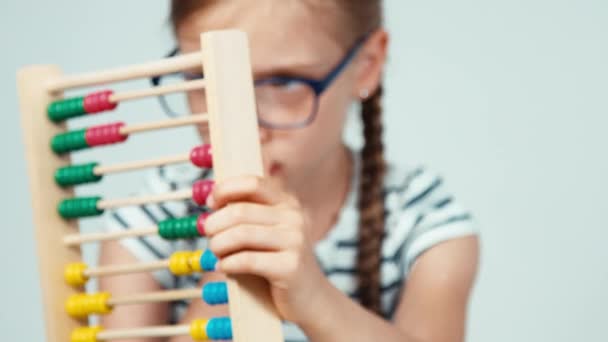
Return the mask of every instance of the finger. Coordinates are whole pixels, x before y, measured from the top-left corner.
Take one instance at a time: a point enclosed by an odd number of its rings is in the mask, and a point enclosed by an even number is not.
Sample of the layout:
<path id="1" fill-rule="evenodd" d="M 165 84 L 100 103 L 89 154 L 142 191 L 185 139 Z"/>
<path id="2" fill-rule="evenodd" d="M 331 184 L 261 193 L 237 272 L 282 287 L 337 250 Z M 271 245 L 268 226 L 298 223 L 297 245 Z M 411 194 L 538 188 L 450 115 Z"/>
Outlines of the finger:
<path id="1" fill-rule="evenodd" d="M 222 207 L 231 202 L 240 201 L 254 202 L 262 204 L 274 205 L 284 200 L 286 196 L 283 190 L 278 186 L 276 182 L 268 178 L 253 176 L 240 176 L 224 180 L 215 184 L 207 204 L 212 209 L 217 209 Z"/>
<path id="2" fill-rule="evenodd" d="M 229 274 L 250 274 L 260 276 L 265 278 L 271 282 L 283 279 L 285 275 L 295 271 L 297 267 L 298 260 L 296 254 L 291 252 L 271 252 L 249 251 L 245 251 L 230 255 L 219 261 L 218 265 L 220 271 Z"/>
<path id="3" fill-rule="evenodd" d="M 210 239 L 209 244 L 210 248 L 219 259 L 223 258 L 236 252 L 244 250 L 267 251 L 278 251 L 294 246 L 296 241 L 295 232 L 271 226 L 248 225 L 246 224 L 232 227 L 221 232 Z"/>
<path id="4" fill-rule="evenodd" d="M 208 236 L 213 236 L 226 229 L 235 226 L 243 224 L 256 225 L 265 225 L 269 226 L 279 223 L 285 215 L 282 210 L 265 205 L 251 203 L 239 202 L 222 208 L 208 216 L 204 223 L 205 231 Z"/>

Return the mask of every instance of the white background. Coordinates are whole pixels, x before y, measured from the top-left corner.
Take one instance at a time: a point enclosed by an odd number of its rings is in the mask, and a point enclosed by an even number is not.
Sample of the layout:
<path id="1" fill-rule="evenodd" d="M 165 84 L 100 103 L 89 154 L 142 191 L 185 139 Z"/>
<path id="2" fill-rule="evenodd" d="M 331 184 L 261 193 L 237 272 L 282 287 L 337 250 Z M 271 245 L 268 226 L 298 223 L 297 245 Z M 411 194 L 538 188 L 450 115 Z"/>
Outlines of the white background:
<path id="1" fill-rule="evenodd" d="M 608 2 L 599 0 L 423 1 L 387 0 L 387 24 L 392 35 L 391 56 L 387 74 L 386 117 L 388 156 L 399 161 L 422 162 L 445 175 L 453 191 L 476 215 L 482 231 L 483 255 L 480 275 L 470 310 L 468 341 L 607 341 L 605 308 L 608 304 L 608 256 L 607 183 L 608 162 L 606 157 L 608 114 Z M 3 108 L 0 121 L 2 168 L 0 206 L 2 221 L 0 244 L 0 339 L 10 341 L 44 341 L 29 196 L 18 115 L 15 75 L 17 67 L 33 63 L 60 64 L 68 74 L 155 59 L 171 47 L 166 20 L 166 1 L 3 1 L 0 5 L 0 40 L 4 43 L 0 58 L 0 86 Z M 80 154 L 81 160 L 125 160 L 136 155 L 147 157 L 179 151 L 193 143 L 192 131 L 183 129 L 184 134 L 159 141 L 163 134 L 150 134 L 135 138 L 127 146 Z M 109 178 L 102 187 L 86 188 L 87 194 L 97 191 L 116 196 L 137 189 L 138 176 L 133 174 Z M 121 105 L 131 122 L 163 118 L 154 100 Z M 118 89 L 146 86 L 143 81 L 121 85 Z M 87 227 L 97 228 L 99 221 L 88 221 Z M 114 114 L 104 116 L 103 121 L 119 118 Z M 79 124 L 99 122 L 94 119 Z"/>

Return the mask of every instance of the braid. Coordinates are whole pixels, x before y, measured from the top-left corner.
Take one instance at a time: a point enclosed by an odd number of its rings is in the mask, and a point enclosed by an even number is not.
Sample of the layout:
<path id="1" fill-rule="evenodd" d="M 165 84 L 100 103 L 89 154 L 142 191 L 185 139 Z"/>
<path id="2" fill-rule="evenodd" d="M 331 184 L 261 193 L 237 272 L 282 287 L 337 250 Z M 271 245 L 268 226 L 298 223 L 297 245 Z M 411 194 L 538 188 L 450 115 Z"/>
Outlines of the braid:
<path id="1" fill-rule="evenodd" d="M 384 226 L 384 213 L 383 188 L 385 169 L 384 149 L 382 139 L 382 109 L 381 105 L 382 93 L 382 86 L 380 86 L 373 95 L 362 102 L 362 111 L 363 131 L 365 142 L 362 152 L 361 174 L 359 188 L 358 208 L 360 213 L 359 224 L 359 245 L 357 259 L 358 281 L 358 292 L 361 304 L 373 312 L 381 314 L 380 281 L 381 249 Z"/>

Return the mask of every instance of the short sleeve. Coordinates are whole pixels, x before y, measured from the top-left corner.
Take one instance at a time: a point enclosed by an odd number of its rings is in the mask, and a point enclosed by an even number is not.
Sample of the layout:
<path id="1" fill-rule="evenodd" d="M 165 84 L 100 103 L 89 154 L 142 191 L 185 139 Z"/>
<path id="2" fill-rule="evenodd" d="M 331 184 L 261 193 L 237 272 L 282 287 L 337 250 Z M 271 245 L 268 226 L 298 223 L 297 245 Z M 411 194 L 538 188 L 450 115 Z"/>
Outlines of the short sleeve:
<path id="1" fill-rule="evenodd" d="M 471 212 L 458 202 L 453 194 L 448 188 L 443 178 L 439 175 L 419 168 L 411 178 L 402 196 L 400 206 L 402 218 L 407 218 L 410 226 L 402 246 L 401 261 L 407 274 L 419 256 L 431 248 L 443 242 L 453 239 L 479 234 Z"/>

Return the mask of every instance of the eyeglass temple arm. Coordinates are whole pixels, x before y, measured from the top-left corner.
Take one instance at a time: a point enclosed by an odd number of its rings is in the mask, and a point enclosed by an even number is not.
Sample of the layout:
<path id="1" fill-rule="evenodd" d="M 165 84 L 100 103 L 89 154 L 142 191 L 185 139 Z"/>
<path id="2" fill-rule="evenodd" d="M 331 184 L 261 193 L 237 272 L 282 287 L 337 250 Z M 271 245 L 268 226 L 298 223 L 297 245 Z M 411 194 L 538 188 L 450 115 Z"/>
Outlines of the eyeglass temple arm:
<path id="1" fill-rule="evenodd" d="M 371 35 L 371 31 L 357 40 L 354 46 L 349 50 L 347 54 L 339 64 L 329 73 L 325 79 L 315 84 L 316 91 L 320 93 L 324 91 L 336 78 L 354 58 L 357 54 L 367 39 Z"/>
<path id="2" fill-rule="evenodd" d="M 160 82 L 160 78 L 161 79 L 163 75 L 157 75 L 152 77 L 151 76 L 150 81 L 153 87 L 159 86 Z M 179 52 L 179 47 L 174 47 L 170 52 L 165 55 L 164 58 L 166 58 L 175 57 Z"/>

